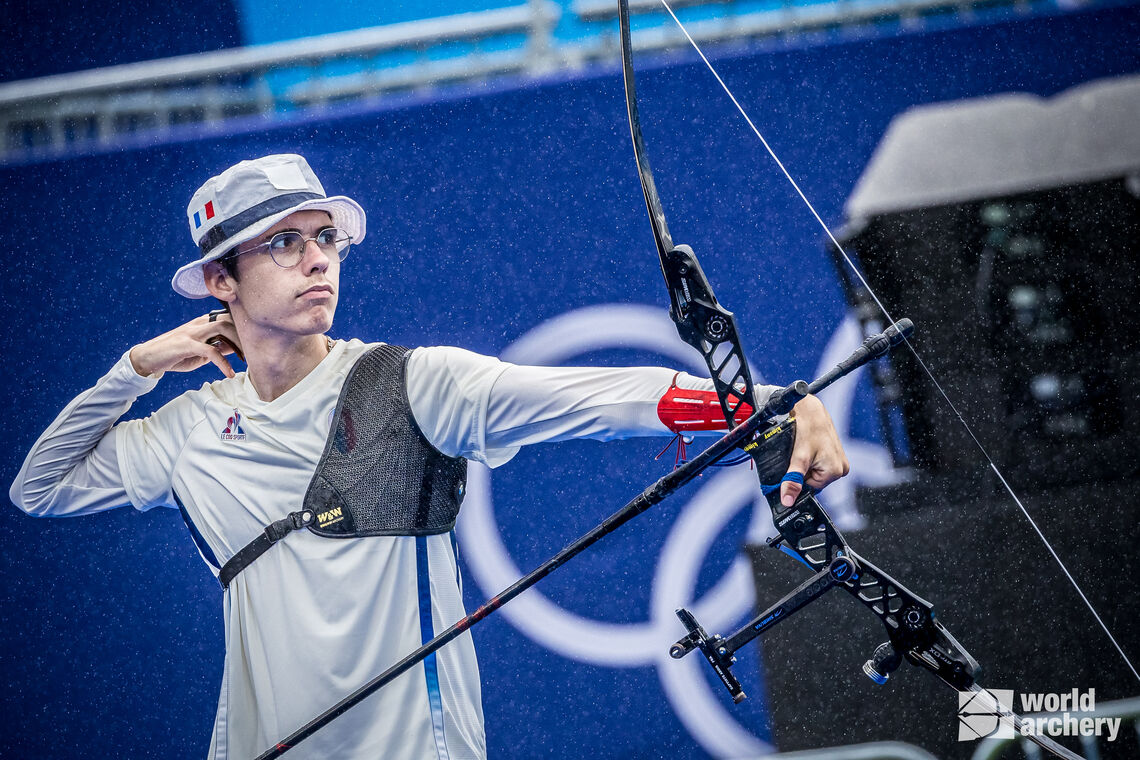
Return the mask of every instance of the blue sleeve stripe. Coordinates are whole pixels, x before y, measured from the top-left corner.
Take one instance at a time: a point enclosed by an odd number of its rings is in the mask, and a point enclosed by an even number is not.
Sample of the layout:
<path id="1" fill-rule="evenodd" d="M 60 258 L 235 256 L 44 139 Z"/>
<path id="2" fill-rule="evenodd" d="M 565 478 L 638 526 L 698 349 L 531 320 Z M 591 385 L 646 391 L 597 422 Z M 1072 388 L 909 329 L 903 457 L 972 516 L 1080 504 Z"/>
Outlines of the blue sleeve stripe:
<path id="1" fill-rule="evenodd" d="M 220 570 L 221 566 L 213 552 L 196 526 L 191 519 L 187 510 L 180 499 L 175 492 L 174 496 L 175 500 L 178 505 L 181 516 L 188 528 L 192 539 L 202 558 L 216 569 Z"/>
<path id="2" fill-rule="evenodd" d="M 452 550 L 456 568 L 456 578 L 461 600 L 463 593 L 463 582 L 459 567 L 459 552 L 457 542 L 456 533 L 454 529 L 449 532 Z"/>
<path id="3" fill-rule="evenodd" d="M 434 637 L 427 542 L 428 536 L 416 536 L 417 575 L 421 637 L 421 642 L 426 643 Z M 438 760 L 449 760 L 444 731 L 442 703 L 438 675 L 436 653 L 431 653 L 423 662 Z"/>

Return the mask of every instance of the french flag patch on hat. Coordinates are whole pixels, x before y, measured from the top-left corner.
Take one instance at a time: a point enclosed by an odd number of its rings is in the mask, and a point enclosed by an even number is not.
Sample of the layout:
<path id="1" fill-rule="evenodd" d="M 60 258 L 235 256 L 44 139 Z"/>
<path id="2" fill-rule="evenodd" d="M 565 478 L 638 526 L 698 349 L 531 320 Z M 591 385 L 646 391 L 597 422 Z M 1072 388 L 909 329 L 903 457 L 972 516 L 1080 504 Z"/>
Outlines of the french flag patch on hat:
<path id="1" fill-rule="evenodd" d="M 212 200 L 206 203 L 202 209 L 194 212 L 193 218 L 195 229 L 200 228 L 205 221 L 207 221 L 215 216 L 215 212 Z"/>

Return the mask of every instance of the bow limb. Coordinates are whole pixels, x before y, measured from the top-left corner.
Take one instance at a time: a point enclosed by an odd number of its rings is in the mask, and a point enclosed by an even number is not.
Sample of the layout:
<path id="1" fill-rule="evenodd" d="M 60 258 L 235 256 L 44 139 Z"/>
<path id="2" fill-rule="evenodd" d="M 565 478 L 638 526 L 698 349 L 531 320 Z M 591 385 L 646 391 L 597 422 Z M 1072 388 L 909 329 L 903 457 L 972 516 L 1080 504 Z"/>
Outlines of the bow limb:
<path id="1" fill-rule="evenodd" d="M 619 19 L 621 42 L 624 87 L 631 134 L 640 181 L 656 244 L 663 267 L 667 254 L 674 246 L 666 221 L 664 211 L 655 184 L 645 148 L 637 102 L 635 79 L 632 64 L 632 48 L 628 0 L 619 0 Z"/>

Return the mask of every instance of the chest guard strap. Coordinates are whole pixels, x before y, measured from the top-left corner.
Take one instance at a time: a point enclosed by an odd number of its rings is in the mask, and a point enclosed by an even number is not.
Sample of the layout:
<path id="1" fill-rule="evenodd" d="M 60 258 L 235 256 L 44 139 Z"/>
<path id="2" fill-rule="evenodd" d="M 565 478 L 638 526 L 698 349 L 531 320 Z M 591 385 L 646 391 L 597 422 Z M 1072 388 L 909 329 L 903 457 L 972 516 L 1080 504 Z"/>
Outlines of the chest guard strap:
<path id="1" fill-rule="evenodd" d="M 370 536 L 412 536 L 442 534 L 453 529 L 466 486 L 466 459 L 445 456 L 433 447 L 416 424 L 407 398 L 406 363 L 411 351 L 401 346 L 381 345 L 368 350 L 350 370 L 337 403 L 323 453 L 306 492 L 301 509 L 273 523 L 225 564 L 218 575 L 224 589 L 241 571 L 291 531 L 303 528 L 325 538 L 354 538 Z"/>
<path id="2" fill-rule="evenodd" d="M 314 516 L 311 511 L 305 510 L 291 513 L 285 517 L 268 525 L 261 534 L 231 557 L 219 571 L 219 580 L 223 588 L 227 588 L 234 577 L 277 542 L 291 532 L 307 525 L 312 522 Z"/>

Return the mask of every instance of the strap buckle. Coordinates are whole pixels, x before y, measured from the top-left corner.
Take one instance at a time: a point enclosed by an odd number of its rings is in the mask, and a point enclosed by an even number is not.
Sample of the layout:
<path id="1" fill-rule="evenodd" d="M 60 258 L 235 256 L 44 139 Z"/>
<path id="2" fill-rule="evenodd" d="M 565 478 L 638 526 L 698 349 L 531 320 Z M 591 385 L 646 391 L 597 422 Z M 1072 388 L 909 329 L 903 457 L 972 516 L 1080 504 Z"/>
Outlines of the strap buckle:
<path id="1" fill-rule="evenodd" d="M 265 528 L 264 533 L 271 543 L 275 543 L 293 531 L 304 527 L 313 521 L 314 513 L 310 510 L 302 510 L 297 512 L 290 513 L 285 517 L 272 523 Z"/>

